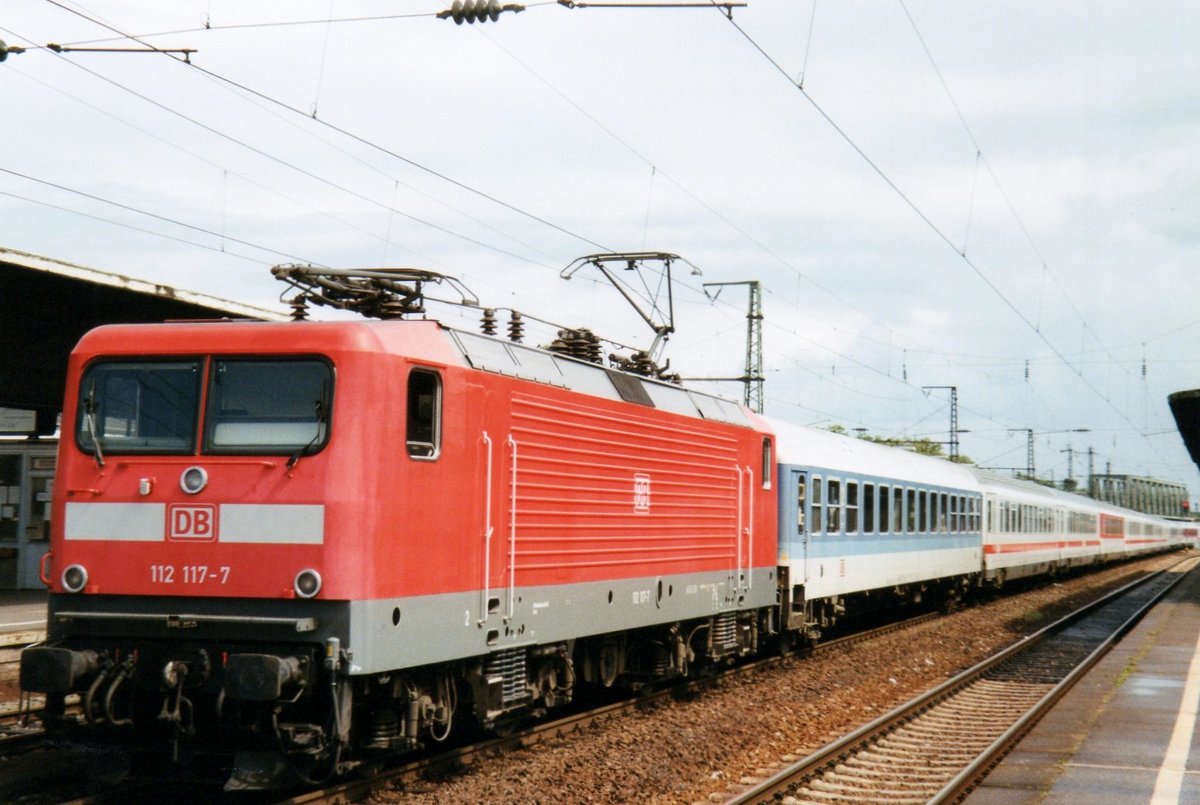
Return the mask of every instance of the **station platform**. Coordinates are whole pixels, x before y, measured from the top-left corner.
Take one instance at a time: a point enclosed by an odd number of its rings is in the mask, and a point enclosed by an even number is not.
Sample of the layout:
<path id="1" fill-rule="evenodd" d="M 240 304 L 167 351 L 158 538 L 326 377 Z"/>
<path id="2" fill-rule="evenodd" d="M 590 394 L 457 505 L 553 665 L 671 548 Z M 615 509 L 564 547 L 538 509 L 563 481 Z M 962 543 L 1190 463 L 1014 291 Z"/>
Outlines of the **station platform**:
<path id="1" fill-rule="evenodd" d="M 44 639 L 45 635 L 47 604 L 47 593 L 44 589 L 39 591 L 23 590 L 0 590 L 0 646 L 26 644 Z"/>
<path id="2" fill-rule="evenodd" d="M 1200 687 L 1200 560 L 1191 560 L 1179 570 L 1185 574 L 1181 582 L 1056 705 L 966 800 L 971 805 L 1013 805 L 1036 802 L 1042 805 L 1106 805 L 1200 803 L 1200 736 L 1196 732 Z"/>

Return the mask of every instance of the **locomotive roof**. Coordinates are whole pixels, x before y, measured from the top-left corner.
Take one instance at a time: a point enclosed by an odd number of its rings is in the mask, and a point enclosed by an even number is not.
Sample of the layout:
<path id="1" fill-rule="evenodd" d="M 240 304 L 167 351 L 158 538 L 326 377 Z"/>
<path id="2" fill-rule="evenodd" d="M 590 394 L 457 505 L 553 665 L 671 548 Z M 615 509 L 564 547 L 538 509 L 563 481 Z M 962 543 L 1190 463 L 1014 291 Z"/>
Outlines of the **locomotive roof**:
<path id="1" fill-rule="evenodd" d="M 442 326 L 432 321 L 403 322 L 354 320 L 349 321 L 264 322 L 241 320 L 187 321 L 149 324 L 107 325 L 94 329 L 83 336 L 74 352 L 90 357 L 95 354 L 116 355 L 163 354 L 180 355 L 229 351 L 250 351 L 266 354 L 310 353 L 321 354 L 382 352 L 447 364 L 462 364 L 462 357 L 439 331 Z"/>
<path id="2" fill-rule="evenodd" d="M 749 428 L 754 424 L 746 409 L 738 404 L 720 397 L 649 378 L 606 367 L 601 364 L 576 358 L 504 339 L 453 329 L 447 329 L 468 362 L 473 368 L 569 389 L 601 398 L 635 403 L 686 416 L 718 421 Z"/>
<path id="3" fill-rule="evenodd" d="M 686 416 L 751 428 L 757 424 L 743 406 L 721 397 L 621 371 L 524 344 L 447 327 L 436 321 L 358 320 L 348 321 L 315 321 L 270 323 L 246 321 L 185 321 L 157 324 L 101 326 L 85 335 L 75 350 L 79 354 L 135 355 L 147 352 L 148 332 L 155 335 L 153 352 L 175 354 L 232 350 L 252 350 L 264 353 L 382 352 L 450 365 L 459 365 L 567 389 L 610 400 L 630 402 Z"/>

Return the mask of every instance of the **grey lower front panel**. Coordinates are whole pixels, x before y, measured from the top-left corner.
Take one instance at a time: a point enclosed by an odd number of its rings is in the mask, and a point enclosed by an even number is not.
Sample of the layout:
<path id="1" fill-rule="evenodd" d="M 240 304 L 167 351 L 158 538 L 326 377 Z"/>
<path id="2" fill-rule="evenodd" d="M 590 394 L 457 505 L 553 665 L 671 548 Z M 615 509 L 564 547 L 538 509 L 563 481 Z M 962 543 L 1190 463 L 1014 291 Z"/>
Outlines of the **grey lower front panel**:
<path id="1" fill-rule="evenodd" d="M 577 638 L 773 606 L 777 597 L 774 568 L 759 568 L 739 580 L 728 574 L 691 574 L 540 587 L 491 590 L 486 597 L 480 592 L 350 602 L 350 648 L 353 653 L 351 673 L 363 674 L 461 659 L 521 646 L 559 642 Z"/>
<path id="2" fill-rule="evenodd" d="M 309 601 L 298 599 L 253 599 L 51 594 L 48 599 L 47 630 L 50 642 L 82 639 L 103 641 L 107 638 L 136 638 L 185 642 L 258 643 L 323 643 L 328 636 L 343 639 L 350 629 L 350 603 L 343 601 Z"/>
<path id="3" fill-rule="evenodd" d="M 350 654 L 350 674 L 369 674 L 463 659 L 522 646 L 542 644 L 774 606 L 776 598 L 775 569 L 761 567 L 739 578 L 729 574 L 701 573 L 582 584 L 570 584 L 376 600 L 336 601 L 289 599 L 237 599 L 55 594 L 48 599 L 48 630 L 50 643 L 122 647 L 149 640 L 230 648 L 259 646 L 277 650 L 297 643 L 316 647 L 335 636 Z"/>

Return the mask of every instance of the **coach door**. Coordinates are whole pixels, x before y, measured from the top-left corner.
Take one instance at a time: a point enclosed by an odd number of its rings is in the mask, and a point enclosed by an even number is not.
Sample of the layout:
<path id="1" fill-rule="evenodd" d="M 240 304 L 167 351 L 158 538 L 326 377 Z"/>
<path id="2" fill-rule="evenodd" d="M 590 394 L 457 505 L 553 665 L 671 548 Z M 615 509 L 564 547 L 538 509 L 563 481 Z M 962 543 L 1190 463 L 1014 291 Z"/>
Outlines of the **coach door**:
<path id="1" fill-rule="evenodd" d="M 811 496 L 819 493 L 819 478 L 817 481 L 818 487 L 813 490 L 808 472 L 793 470 L 791 474 L 792 478 L 792 487 L 795 491 L 793 515 L 790 519 L 792 531 L 790 538 L 789 554 L 792 560 L 791 564 L 793 568 L 804 568 L 803 576 L 791 579 L 794 584 L 803 584 L 807 579 L 807 555 L 809 546 L 812 511 L 810 505 Z"/>

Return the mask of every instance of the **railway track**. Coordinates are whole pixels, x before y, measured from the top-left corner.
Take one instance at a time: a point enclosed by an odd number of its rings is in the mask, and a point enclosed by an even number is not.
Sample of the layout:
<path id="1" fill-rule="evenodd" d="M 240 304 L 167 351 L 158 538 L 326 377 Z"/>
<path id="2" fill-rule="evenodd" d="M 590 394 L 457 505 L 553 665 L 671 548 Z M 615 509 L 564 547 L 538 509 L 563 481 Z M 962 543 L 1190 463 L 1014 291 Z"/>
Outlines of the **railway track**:
<path id="1" fill-rule="evenodd" d="M 729 805 L 783 800 L 791 805 L 883 803 L 898 805 L 957 802 L 964 798 L 1057 700 L 1088 671 L 1126 631 L 1198 562 L 1191 559 L 1130 584 L 1074 612 L 906 704 L 730 798 Z"/>
<path id="2" fill-rule="evenodd" d="M 619 713 L 650 706 L 671 696 L 690 695 L 734 674 L 744 674 L 780 662 L 784 657 L 770 657 L 730 668 L 721 673 L 692 679 L 685 684 L 657 689 L 556 720 L 531 726 L 503 737 L 497 737 L 422 758 L 369 776 L 341 781 L 326 788 L 276 800 L 281 803 L 345 803 L 363 800 L 380 788 L 402 785 L 430 785 L 428 779 L 465 767 L 477 759 L 547 742 Z M 145 799 L 148 793 L 162 793 L 164 783 L 139 777 L 116 781 L 93 791 L 78 798 L 68 784 L 62 795 L 51 793 L 42 801 L 30 791 L 54 791 L 55 783 L 74 776 L 80 762 L 79 754 L 44 746 L 38 718 L 41 700 L 32 702 L 28 722 L 19 719 L 15 705 L 6 712 L 0 712 L 0 755 L 3 759 L 3 770 L 0 774 L 0 802 L 14 796 L 36 803 L 65 801 L 77 804 Z M 834 639 L 795 651 L 789 655 L 811 655 L 911 627 L 938 617 L 938 613 L 928 613 Z M 219 789 L 208 786 L 190 790 L 178 790 L 172 795 L 176 802 L 209 802 L 221 796 Z M 254 801 L 266 801 L 260 794 Z"/>
<path id="3" fill-rule="evenodd" d="M 32 746 L 40 740 L 41 732 L 39 718 L 43 702 L 42 697 L 38 696 L 26 700 L 23 708 L 20 699 L 0 702 L 0 750 L 5 756 Z M 18 631 L 0 633 L 0 684 L 14 690 L 18 688 L 19 664 L 20 654 L 23 649 L 45 639 L 45 631 L 40 629 L 27 629 Z"/>
<path id="4" fill-rule="evenodd" d="M 598 721 L 636 708 L 650 706 L 669 697 L 692 694 L 733 675 L 750 673 L 783 661 L 783 656 L 766 658 L 732 667 L 719 674 L 690 680 L 684 684 L 662 688 L 556 720 L 536 725 L 507 736 L 488 740 L 392 768 L 366 779 L 343 781 L 325 788 L 277 801 L 276 805 L 319 805 L 323 803 L 348 803 L 362 800 L 378 789 L 415 784 L 444 772 L 463 768 L 478 758 L 541 744 L 583 728 Z M 939 613 L 931 612 L 871 629 L 847 635 L 790 653 L 786 656 L 807 656 L 916 626 L 938 617 Z"/>

